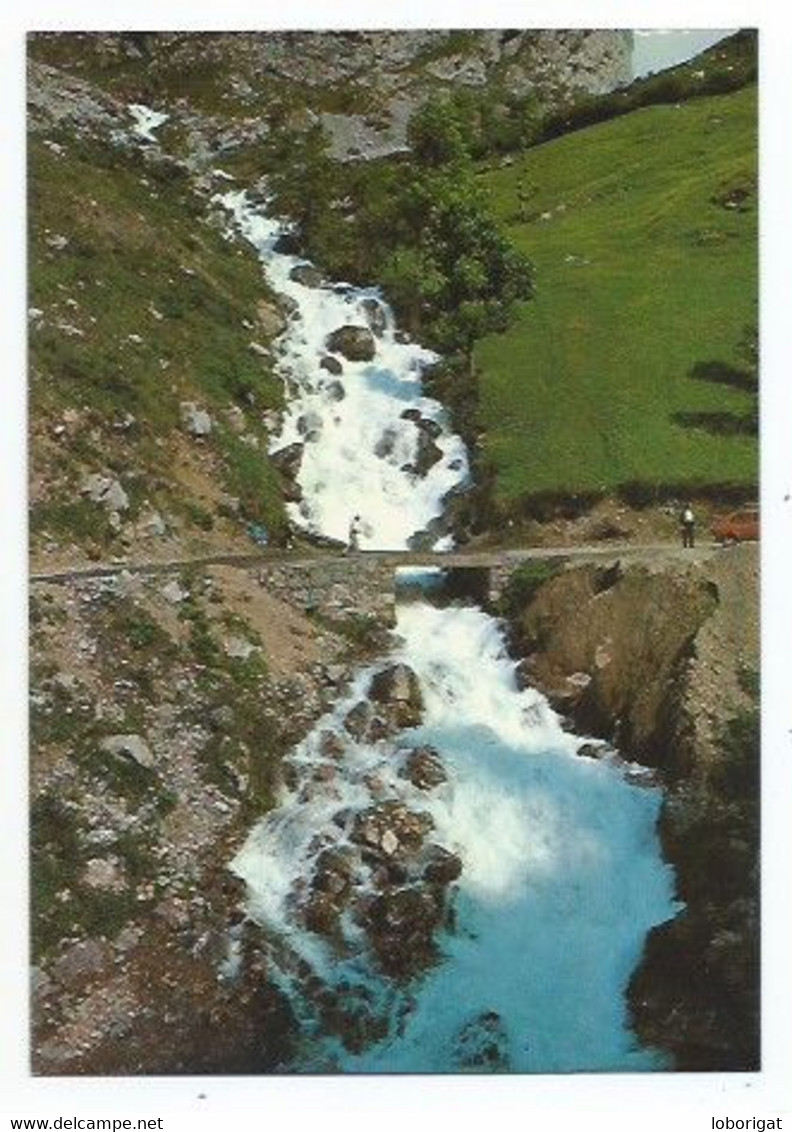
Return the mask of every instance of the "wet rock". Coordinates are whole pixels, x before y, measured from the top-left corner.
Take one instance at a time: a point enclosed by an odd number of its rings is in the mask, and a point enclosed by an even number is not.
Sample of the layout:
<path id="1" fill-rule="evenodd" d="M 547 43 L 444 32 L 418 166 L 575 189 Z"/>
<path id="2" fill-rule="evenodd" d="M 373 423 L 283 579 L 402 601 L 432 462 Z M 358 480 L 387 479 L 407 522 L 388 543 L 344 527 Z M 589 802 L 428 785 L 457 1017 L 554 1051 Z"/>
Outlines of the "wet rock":
<path id="1" fill-rule="evenodd" d="M 365 362 L 370 361 L 375 357 L 376 348 L 374 336 L 368 328 L 348 325 L 339 328 L 331 333 L 326 340 L 327 349 L 335 353 L 340 353 L 350 361 Z"/>
<path id="2" fill-rule="evenodd" d="M 352 881 L 357 862 L 357 854 L 349 847 L 334 847 L 323 850 L 317 858 L 316 863 L 313 884 L 314 889 L 331 895 L 336 899 L 349 891 Z"/>
<path id="3" fill-rule="evenodd" d="M 300 254 L 300 245 L 299 240 L 293 232 L 283 232 L 277 239 L 274 245 L 274 251 L 282 255 L 293 255 L 295 256 Z M 268 194 L 264 194 L 262 201 L 263 206 L 266 206 L 269 202 Z"/>
<path id="4" fill-rule="evenodd" d="M 161 515 L 157 512 L 151 511 L 140 517 L 135 527 L 136 534 L 141 538 L 160 537 L 167 535 L 167 526 Z"/>
<path id="5" fill-rule="evenodd" d="M 161 595 L 171 604 L 178 604 L 185 600 L 189 597 L 189 591 L 183 588 L 177 580 L 173 579 L 160 589 Z"/>
<path id="6" fill-rule="evenodd" d="M 423 745 L 409 751 L 401 772 L 402 776 L 408 778 L 413 785 L 422 790 L 430 790 L 447 781 L 447 776 L 438 752 L 435 748 L 428 745 Z"/>
<path id="7" fill-rule="evenodd" d="M 455 854 L 438 845 L 432 845 L 428 846 L 427 858 L 422 875 L 425 880 L 437 884 L 445 885 L 455 882 L 461 875 L 463 868 L 461 859 Z"/>
<path id="8" fill-rule="evenodd" d="M 324 758 L 342 759 L 346 748 L 343 738 L 335 732 L 326 730 L 321 733 L 319 741 L 319 750 Z"/>
<path id="9" fill-rule="evenodd" d="M 314 441 L 319 438 L 323 425 L 323 421 L 321 415 L 317 412 L 312 411 L 301 415 L 298 419 L 296 425 L 298 433 L 308 442 Z"/>
<path id="10" fill-rule="evenodd" d="M 423 709 L 423 700 L 417 675 L 408 666 L 400 663 L 392 665 L 373 676 L 368 692 L 370 699 L 385 709 L 389 722 L 401 728 L 413 727 L 420 723 Z"/>
<path id="11" fill-rule="evenodd" d="M 403 411 L 400 415 L 401 419 L 409 420 L 416 423 L 423 419 L 420 410 L 414 408 L 410 408 Z"/>
<path id="12" fill-rule="evenodd" d="M 150 748 L 140 735 L 134 734 L 124 734 L 122 735 L 114 735 L 100 741 L 99 749 L 103 752 L 122 759 L 131 759 L 143 768 L 150 769 L 154 767 L 155 763 L 154 756 Z"/>
<path id="13" fill-rule="evenodd" d="M 600 760 L 606 759 L 617 755 L 617 753 L 610 744 L 599 742 L 586 742 L 577 747 L 576 754 L 581 757 Z"/>
<path id="14" fill-rule="evenodd" d="M 337 403 L 345 399 L 346 395 L 346 391 L 343 385 L 340 381 L 334 381 L 329 383 L 325 388 L 325 392 L 330 400 Z"/>
<path id="15" fill-rule="evenodd" d="M 418 477 L 422 478 L 426 476 L 431 468 L 443 458 L 443 453 L 434 440 L 427 432 L 420 430 L 415 458 L 412 464 L 408 466 L 409 470 Z"/>
<path id="16" fill-rule="evenodd" d="M 387 325 L 387 318 L 385 310 L 381 303 L 377 300 L 373 298 L 368 298 L 363 301 L 362 305 L 364 309 L 369 326 L 376 337 L 381 337 L 385 330 Z"/>
<path id="17" fill-rule="evenodd" d="M 303 454 L 303 445 L 298 441 L 270 454 L 270 460 L 281 473 L 289 478 L 294 479 L 298 474 Z"/>
<path id="18" fill-rule="evenodd" d="M 431 439 L 437 439 L 442 433 L 442 426 L 436 421 L 425 417 L 419 416 L 415 423 L 421 433 L 427 436 Z"/>
<path id="19" fill-rule="evenodd" d="M 314 265 L 307 263 L 303 263 L 295 266 L 291 271 L 289 276 L 291 280 L 309 288 L 318 288 L 322 286 L 323 282 L 323 278 L 321 273 Z"/>
<path id="20" fill-rule="evenodd" d="M 343 373 L 343 365 L 338 359 L 330 355 L 325 355 L 320 362 L 320 367 L 334 376 L 341 376 Z"/>
<path id="21" fill-rule="evenodd" d="M 382 893 L 369 903 L 366 914 L 366 924 L 373 949 L 383 971 L 395 977 L 410 977 L 431 964 L 438 955 L 433 936 L 443 919 L 443 901 L 436 891 L 425 885 L 418 884 Z"/>
<path id="22" fill-rule="evenodd" d="M 120 512 L 129 508 L 129 498 L 118 480 L 98 474 L 92 474 L 83 481 L 80 490 L 82 495 L 87 495 L 92 502 L 102 503 L 112 512 Z"/>
<path id="23" fill-rule="evenodd" d="M 495 1070 L 506 1071 L 508 1067 L 508 1038 L 500 1015 L 494 1011 L 485 1011 L 466 1024 L 459 1033 L 456 1045 L 456 1061 L 462 1068 L 477 1071 L 485 1070 L 490 1071 Z"/>
<path id="24" fill-rule="evenodd" d="M 302 908 L 303 919 L 306 927 L 309 931 L 323 935 L 333 935 L 337 932 L 340 913 L 340 908 L 333 895 L 322 891 L 312 891 Z"/>
<path id="25" fill-rule="evenodd" d="M 365 738 L 374 717 L 374 709 L 368 701 L 360 701 L 349 711 L 344 719 L 344 727 L 355 740 L 360 741 Z"/>
<path id="26" fill-rule="evenodd" d="M 387 428 L 383 433 L 374 446 L 374 455 L 381 459 L 385 459 L 393 454 L 397 438 L 397 432 L 392 428 Z"/>
<path id="27" fill-rule="evenodd" d="M 303 491 L 299 484 L 293 481 L 287 481 L 282 488 L 283 498 L 285 502 L 300 503 L 303 499 Z"/>
<path id="28" fill-rule="evenodd" d="M 181 402 L 180 407 L 180 416 L 183 428 L 194 437 L 205 437 L 211 433 L 213 425 L 212 419 L 207 411 L 199 407 L 193 402 Z"/>

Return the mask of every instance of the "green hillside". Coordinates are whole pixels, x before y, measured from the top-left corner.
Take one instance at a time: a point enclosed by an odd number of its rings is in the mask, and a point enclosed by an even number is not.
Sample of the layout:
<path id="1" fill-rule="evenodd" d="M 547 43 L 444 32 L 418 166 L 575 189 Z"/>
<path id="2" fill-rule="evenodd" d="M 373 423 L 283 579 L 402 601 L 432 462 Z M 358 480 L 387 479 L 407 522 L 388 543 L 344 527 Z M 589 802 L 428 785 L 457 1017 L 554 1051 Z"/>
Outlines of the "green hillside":
<path id="1" fill-rule="evenodd" d="M 482 174 L 507 233 L 535 264 L 536 297 L 522 308 L 507 332 L 486 338 L 477 345 L 483 454 L 493 476 L 496 502 L 509 508 L 536 492 L 601 492 L 638 482 L 648 486 L 752 485 L 757 480 L 756 399 L 745 344 L 757 322 L 756 87 L 752 86 L 733 93 L 642 109 L 525 151 L 509 166 Z"/>
<path id="2" fill-rule="evenodd" d="M 32 135 L 29 145 L 30 225 L 30 387 L 33 440 L 31 529 L 34 547 L 82 546 L 95 556 L 105 551 L 128 552 L 142 537 L 136 521 L 157 515 L 165 527 L 153 540 L 160 545 L 169 536 L 205 542 L 211 530 L 223 545 L 249 523 L 264 524 L 273 539 L 283 538 L 285 515 L 280 480 L 267 456 L 267 434 L 261 415 L 280 406 L 283 388 L 262 352 L 272 334 L 258 321 L 262 303 L 271 303 L 252 249 L 240 243 L 230 247 L 218 224 L 207 219 L 205 201 L 194 193 L 182 169 L 164 160 L 93 140 L 76 138 L 64 132 L 59 143 Z M 111 526 L 107 509 L 86 498 L 80 486 L 95 473 L 117 479 L 129 498 L 122 528 Z M 188 402 L 211 415 L 211 434 L 195 438 L 186 433 L 179 413 Z M 250 346 L 252 339 L 264 344 L 257 354 Z"/>

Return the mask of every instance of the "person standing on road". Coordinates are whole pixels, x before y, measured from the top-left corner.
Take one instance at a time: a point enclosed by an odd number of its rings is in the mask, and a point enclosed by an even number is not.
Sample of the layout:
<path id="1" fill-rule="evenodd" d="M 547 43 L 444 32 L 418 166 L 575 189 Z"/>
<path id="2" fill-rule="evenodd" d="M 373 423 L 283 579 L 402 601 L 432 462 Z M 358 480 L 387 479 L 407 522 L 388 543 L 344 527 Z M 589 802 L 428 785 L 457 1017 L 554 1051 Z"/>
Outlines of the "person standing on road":
<path id="1" fill-rule="evenodd" d="M 681 514 L 680 519 L 680 523 L 682 535 L 682 545 L 686 548 L 694 548 L 695 518 L 690 502 L 685 504 Z"/>
<path id="2" fill-rule="evenodd" d="M 348 551 L 359 551 L 359 546 L 360 536 L 362 532 L 362 524 L 360 515 L 355 515 L 349 525 L 348 542 Z"/>

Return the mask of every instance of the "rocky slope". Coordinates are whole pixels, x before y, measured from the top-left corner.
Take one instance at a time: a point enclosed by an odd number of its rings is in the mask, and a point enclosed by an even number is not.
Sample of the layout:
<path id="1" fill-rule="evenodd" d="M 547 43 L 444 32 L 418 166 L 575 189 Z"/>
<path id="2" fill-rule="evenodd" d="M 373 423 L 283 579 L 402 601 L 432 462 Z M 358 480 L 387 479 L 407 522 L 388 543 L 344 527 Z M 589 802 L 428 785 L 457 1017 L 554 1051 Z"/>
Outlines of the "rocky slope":
<path id="1" fill-rule="evenodd" d="M 232 147 L 268 120 L 286 118 L 296 129 L 320 121 L 331 139 L 333 155 L 341 159 L 382 156 L 405 148 L 407 120 L 431 93 L 459 88 L 498 88 L 505 96 L 534 93 L 543 105 L 563 105 L 577 92 L 601 92 L 630 81 L 631 33 L 604 30 L 502 31 L 407 31 L 169 33 L 40 35 L 31 40 L 35 57 L 86 75 L 128 101 L 163 101 L 174 108 L 177 124 L 204 137 L 206 146 Z"/>
<path id="2" fill-rule="evenodd" d="M 605 740 L 586 749 L 612 758 L 610 742 L 618 746 L 621 756 L 653 767 L 667 791 L 659 827 L 666 857 L 675 866 L 682 909 L 678 917 L 652 931 L 629 993 L 633 1023 L 642 1040 L 671 1052 L 678 1070 L 755 1070 L 759 1064 L 759 760 L 758 705 L 759 628 L 757 547 L 746 545 L 723 550 L 699 552 L 686 564 L 647 553 L 644 561 L 623 566 L 618 560 L 551 571 L 516 577 L 503 600 L 526 678 L 543 690 L 576 730 Z"/>
<path id="3" fill-rule="evenodd" d="M 373 32 L 369 33 L 164 34 L 40 34 L 29 39 L 29 81 L 31 492 L 33 552 L 41 566 L 112 555 L 127 558 L 143 548 L 150 559 L 177 558 L 179 549 L 251 546 L 251 540 L 284 543 L 291 537 L 283 505 L 294 493 L 268 455 L 269 440 L 277 434 L 284 390 L 274 371 L 273 344 L 288 317 L 263 280 L 253 250 L 241 240 L 228 241 L 227 220 L 211 203 L 226 182 L 217 165 L 261 175 L 260 146 L 275 129 L 294 137 L 321 123 L 336 157 L 373 156 L 404 149 L 408 117 L 432 92 L 483 88 L 497 100 L 532 91 L 541 105 L 562 103 L 575 92 L 609 88 L 626 77 L 629 43 L 620 32 Z M 141 103 L 153 105 L 162 116 L 151 120 Z"/>
<path id="4" fill-rule="evenodd" d="M 268 982 L 252 940 L 239 939 L 240 896 L 226 865 L 253 820 L 270 807 L 280 781 L 282 756 L 341 692 L 363 656 L 380 651 L 393 597 L 375 569 L 345 564 L 341 570 L 270 566 L 263 574 L 220 566 L 204 572 L 34 585 L 32 594 L 31 743 L 33 986 L 33 1066 L 36 1073 L 228 1072 L 273 1069 L 288 1050 L 290 1012 Z M 240 975 L 231 981 L 229 964 L 238 947 L 246 952 Z"/>

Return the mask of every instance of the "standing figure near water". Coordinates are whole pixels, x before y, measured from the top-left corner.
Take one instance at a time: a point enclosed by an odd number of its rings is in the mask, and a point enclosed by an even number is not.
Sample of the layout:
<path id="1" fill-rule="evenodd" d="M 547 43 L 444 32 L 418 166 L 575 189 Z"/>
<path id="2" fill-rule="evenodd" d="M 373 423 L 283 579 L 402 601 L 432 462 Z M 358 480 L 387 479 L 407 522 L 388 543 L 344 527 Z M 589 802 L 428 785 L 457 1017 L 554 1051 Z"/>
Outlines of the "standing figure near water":
<path id="1" fill-rule="evenodd" d="M 359 543 L 362 530 L 362 523 L 360 515 L 355 515 L 350 523 L 348 537 L 348 551 L 358 551 L 360 548 Z"/>
<path id="2" fill-rule="evenodd" d="M 682 535 L 682 545 L 686 548 L 694 548 L 695 517 L 689 502 L 685 504 L 680 516 L 680 523 Z"/>

